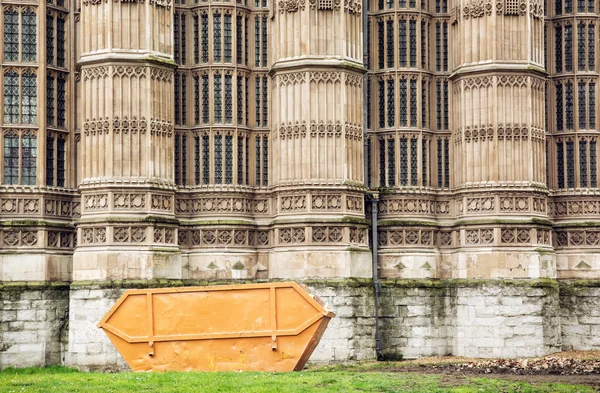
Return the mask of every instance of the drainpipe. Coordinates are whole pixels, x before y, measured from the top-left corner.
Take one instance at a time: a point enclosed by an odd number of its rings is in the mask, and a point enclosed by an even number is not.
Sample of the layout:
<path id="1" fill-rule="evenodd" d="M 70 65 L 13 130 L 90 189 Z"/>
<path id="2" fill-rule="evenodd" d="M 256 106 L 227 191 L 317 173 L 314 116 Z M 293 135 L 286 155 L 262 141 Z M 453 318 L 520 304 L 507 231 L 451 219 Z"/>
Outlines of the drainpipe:
<path id="1" fill-rule="evenodd" d="M 379 317 L 381 286 L 378 275 L 378 224 L 377 220 L 378 208 L 378 192 L 369 192 L 372 210 L 371 217 L 372 245 L 372 279 L 375 298 L 375 332 L 376 356 L 377 360 L 383 360 L 382 341 L 379 326 Z M 363 80 L 363 135 L 364 153 L 363 157 L 364 165 L 364 178 L 366 184 L 369 170 L 367 159 L 368 139 L 368 130 L 367 125 L 368 109 L 366 104 L 368 100 L 369 77 L 367 72 L 364 73 Z M 363 55 L 363 64 L 366 72 L 368 68 L 367 60 L 369 55 L 367 38 L 368 16 L 367 12 L 368 8 L 368 0 L 363 0 L 362 5 L 362 21 L 363 33 L 362 37 Z M 371 185 L 367 184 L 367 189 Z"/>

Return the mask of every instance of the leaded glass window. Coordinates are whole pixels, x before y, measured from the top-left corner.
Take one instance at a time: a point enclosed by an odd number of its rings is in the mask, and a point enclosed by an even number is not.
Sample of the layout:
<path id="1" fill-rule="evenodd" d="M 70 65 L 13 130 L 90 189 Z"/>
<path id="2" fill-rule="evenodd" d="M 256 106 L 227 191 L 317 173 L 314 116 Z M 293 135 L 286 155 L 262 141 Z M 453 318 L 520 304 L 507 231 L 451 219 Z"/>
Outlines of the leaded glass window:
<path id="1" fill-rule="evenodd" d="M 208 19 L 208 15 L 204 14 L 201 17 L 201 39 L 202 61 L 204 63 L 208 63 L 209 59 L 209 32 Z"/>
<path id="2" fill-rule="evenodd" d="M 448 26 L 447 22 L 443 22 L 442 26 L 443 26 L 442 36 L 443 46 L 443 71 L 448 71 Z"/>
<path id="3" fill-rule="evenodd" d="M 243 34 L 242 23 L 243 17 L 238 15 L 236 18 L 236 60 L 237 64 L 242 64 L 243 60 L 242 43 L 243 38 Z"/>
<path id="4" fill-rule="evenodd" d="M 573 53 L 572 48 L 572 25 L 567 23 L 564 27 L 564 39 L 565 51 L 564 55 L 565 65 L 565 72 L 571 72 L 573 68 L 572 67 L 572 57 Z"/>
<path id="5" fill-rule="evenodd" d="M 55 120 L 55 79 L 52 74 L 48 73 L 46 79 L 46 112 L 47 118 L 46 120 L 48 125 L 52 126 L 56 125 Z"/>
<path id="6" fill-rule="evenodd" d="M 441 63 L 442 65 L 441 58 L 441 26 L 440 22 L 437 22 L 436 25 L 436 71 L 440 72 L 441 70 Z"/>
<path id="7" fill-rule="evenodd" d="M 583 140 L 579 140 L 579 162 L 580 166 L 579 170 L 580 178 L 580 187 L 588 187 L 587 160 L 587 142 Z"/>
<path id="8" fill-rule="evenodd" d="M 22 73 L 22 98 L 21 102 L 22 108 L 22 124 L 35 124 L 37 120 L 37 78 L 33 71 L 27 70 Z"/>
<path id="9" fill-rule="evenodd" d="M 66 157 L 66 142 L 64 137 L 59 137 L 57 140 L 57 187 L 65 187 L 65 171 L 66 165 L 65 167 Z"/>
<path id="10" fill-rule="evenodd" d="M 214 184 L 221 184 L 223 180 L 223 171 L 222 148 L 222 135 L 215 135 L 214 138 Z"/>
<path id="11" fill-rule="evenodd" d="M 450 164 L 449 145 L 449 141 L 448 139 L 444 139 L 444 186 L 447 188 L 451 187 L 450 186 Z"/>
<path id="12" fill-rule="evenodd" d="M 10 71 L 5 73 L 4 78 L 4 123 L 19 123 L 19 75 L 13 70 Z"/>
<path id="13" fill-rule="evenodd" d="M 224 17 L 224 62 L 232 62 L 232 16 L 225 14 Z"/>
<path id="14" fill-rule="evenodd" d="M 173 33 L 174 55 L 174 59 L 176 63 L 180 63 L 180 42 L 179 44 L 180 36 L 179 16 L 178 12 L 174 14 L 173 28 L 174 32 Z"/>
<path id="15" fill-rule="evenodd" d="M 562 131 L 563 129 L 563 90 L 562 83 L 561 85 L 560 83 L 556 85 L 556 127 L 557 131 Z"/>
<path id="16" fill-rule="evenodd" d="M 394 68 L 394 20 L 388 20 L 386 24 L 386 28 L 387 50 L 387 68 Z"/>
<path id="17" fill-rule="evenodd" d="M 182 72 L 181 77 L 181 125 L 185 125 L 187 121 L 187 103 L 186 78 L 186 74 Z"/>
<path id="18" fill-rule="evenodd" d="M 21 157 L 21 184 L 26 185 L 34 185 L 36 184 L 37 140 L 36 136 L 29 133 L 27 133 L 22 136 Z"/>
<path id="19" fill-rule="evenodd" d="M 29 9 L 25 9 L 22 14 L 22 60 L 25 62 L 32 62 L 36 61 L 37 39 L 36 13 Z"/>
<path id="20" fill-rule="evenodd" d="M 267 51 L 268 47 L 267 34 L 267 16 L 263 16 L 262 19 L 262 66 L 265 67 L 267 66 Z"/>
<path id="21" fill-rule="evenodd" d="M 416 20 L 410 20 L 409 23 L 409 29 L 410 51 L 410 67 L 416 67 L 417 63 L 417 49 L 416 26 Z"/>
<path id="22" fill-rule="evenodd" d="M 200 62 L 200 49 L 199 45 L 200 39 L 199 15 L 194 15 L 193 18 L 193 25 L 194 47 L 194 63 L 197 64 Z"/>
<path id="23" fill-rule="evenodd" d="M 54 186 L 54 151 L 55 137 L 49 132 L 46 137 L 46 186 Z"/>
<path id="24" fill-rule="evenodd" d="M 577 46 L 578 70 L 585 70 L 586 66 L 585 51 L 585 43 L 586 45 L 585 39 L 586 33 L 585 35 L 586 25 L 583 23 L 579 23 L 577 27 Z M 582 2 L 581 0 L 578 1 Z M 582 12 L 584 11 L 579 11 Z"/>
<path id="25" fill-rule="evenodd" d="M 590 150 L 590 187 L 592 188 L 596 188 L 597 186 L 597 163 L 596 159 L 597 155 L 596 146 L 596 142 L 597 141 L 593 140 L 589 142 Z"/>
<path id="26" fill-rule="evenodd" d="M 367 90 L 367 101 L 366 106 L 367 104 L 367 128 L 370 129 L 371 127 L 371 112 L 372 108 L 371 101 L 371 80 L 369 76 L 367 76 L 366 88 Z"/>
<path id="27" fill-rule="evenodd" d="M 237 184 L 244 184 L 243 180 L 244 176 L 243 177 L 244 169 L 244 137 L 238 135 L 237 140 Z"/>
<path id="28" fill-rule="evenodd" d="M 232 79 L 232 75 L 225 75 L 225 123 L 232 123 L 233 113 L 233 104 Z"/>
<path id="29" fill-rule="evenodd" d="M 589 13 L 593 13 L 595 9 L 595 1 L 593 0 L 588 0 L 588 11 Z"/>
<path id="30" fill-rule="evenodd" d="M 371 143 L 371 138 L 367 138 L 367 143 L 365 155 L 367 160 L 367 174 L 366 172 L 367 180 L 367 186 L 372 189 L 372 156 L 371 147 L 372 141 Z"/>
<path id="31" fill-rule="evenodd" d="M 395 186 L 395 139 L 391 138 L 387 140 L 387 145 L 388 167 L 388 186 Z"/>
<path id="32" fill-rule="evenodd" d="M 244 60 L 244 65 L 248 65 L 249 58 L 248 60 L 249 36 L 249 27 L 248 29 L 249 22 L 249 18 L 245 16 L 244 21 L 244 33 L 245 31 L 244 38 L 244 51 L 245 55 Z"/>
<path id="33" fill-rule="evenodd" d="M 421 87 L 421 106 L 422 128 L 428 128 L 427 114 L 428 110 L 428 104 L 427 100 L 428 94 L 428 82 L 424 80 L 422 80 Z"/>
<path id="34" fill-rule="evenodd" d="M 577 5 L 578 12 L 582 13 L 585 12 L 585 0 L 579 0 L 577 1 L 578 7 Z"/>
<path id="35" fill-rule="evenodd" d="M 197 124 L 196 125 L 200 123 L 200 78 L 198 75 L 194 75 L 194 124 Z"/>
<path id="36" fill-rule="evenodd" d="M 209 80 L 208 75 L 203 75 L 202 78 L 202 121 L 205 125 L 209 123 Z"/>
<path id="37" fill-rule="evenodd" d="M 595 46 L 596 42 L 595 37 L 595 25 L 593 24 L 589 24 L 588 27 L 588 67 L 590 71 L 594 70 L 595 66 Z"/>
<path id="38" fill-rule="evenodd" d="M 442 95 L 441 80 L 436 80 L 436 107 L 437 129 L 440 130 L 442 129 Z"/>
<path id="39" fill-rule="evenodd" d="M 417 125 L 417 82 L 415 79 L 411 79 L 410 84 L 410 126 L 412 127 L 416 127 Z"/>
<path id="40" fill-rule="evenodd" d="M 174 102 L 174 120 L 176 125 L 177 125 L 181 124 L 180 111 L 180 87 L 179 83 L 180 81 L 180 77 L 178 73 L 175 73 L 174 84 L 174 93 L 175 97 Z"/>
<path id="41" fill-rule="evenodd" d="M 386 0 L 387 9 L 388 8 L 394 8 L 394 0 Z"/>
<path id="42" fill-rule="evenodd" d="M 427 54 L 428 56 L 427 49 L 427 24 L 425 21 L 421 21 L 421 32 L 420 30 L 421 38 L 421 68 L 423 69 L 427 69 Z"/>
<path id="43" fill-rule="evenodd" d="M 378 8 L 379 10 L 383 10 L 384 8 L 384 0 L 378 0 Z"/>
<path id="44" fill-rule="evenodd" d="M 395 115 L 395 101 L 394 96 L 395 88 L 393 79 L 389 79 L 387 82 L 387 127 L 394 127 Z M 402 86 L 403 81 L 400 81 L 400 85 Z M 404 80 L 404 84 L 406 83 Z M 402 114 L 402 108 L 401 111 Z M 405 88 L 406 90 L 406 85 Z"/>
<path id="45" fill-rule="evenodd" d="M 567 174 L 567 188 L 575 188 L 575 172 L 574 165 L 575 167 L 574 146 L 574 141 L 566 141 L 566 152 Z"/>
<path id="46" fill-rule="evenodd" d="M 408 142 L 406 137 L 401 137 L 400 140 L 400 186 L 408 186 Z"/>
<path id="47" fill-rule="evenodd" d="M 399 8 L 406 8 L 406 0 L 398 0 L 399 4 Z"/>
<path id="48" fill-rule="evenodd" d="M 366 62 L 365 67 L 368 69 L 372 68 L 371 67 L 371 62 L 370 64 L 371 56 L 371 41 L 370 43 L 371 35 L 371 21 L 369 18 L 367 22 L 367 26 L 366 35 L 367 35 L 366 40 L 367 48 L 366 52 L 366 56 L 364 60 Z"/>
<path id="49" fill-rule="evenodd" d="M 217 13 L 213 15 L 213 62 L 222 62 L 222 53 L 221 55 L 222 48 L 222 44 L 221 40 L 222 40 L 221 14 Z"/>
<path id="50" fill-rule="evenodd" d="M 407 102 L 408 100 L 407 83 L 406 79 L 400 79 L 399 84 L 399 122 L 400 126 L 404 127 L 408 125 L 407 112 Z"/>
<path id="51" fill-rule="evenodd" d="M 443 155 L 442 144 L 442 140 L 438 138 L 437 141 L 437 170 L 438 184 L 438 188 L 442 188 L 443 186 Z"/>
<path id="52" fill-rule="evenodd" d="M 417 138 L 411 138 L 410 143 L 410 162 L 411 170 L 410 168 L 411 174 L 411 186 L 417 186 L 418 182 L 418 167 L 417 162 L 418 164 L 417 157 Z"/>
<path id="53" fill-rule="evenodd" d="M 181 20 L 181 64 L 185 64 L 186 62 L 186 53 L 187 55 L 186 46 L 186 16 L 185 12 L 180 14 Z"/>
<path id="54" fill-rule="evenodd" d="M 564 12 L 567 13 L 572 13 L 572 0 L 564 0 Z"/>
<path id="55" fill-rule="evenodd" d="M 264 186 L 268 186 L 268 151 L 269 147 L 268 142 L 268 136 L 264 134 L 263 139 L 263 160 L 262 164 L 263 170 L 263 178 L 262 185 Z"/>
<path id="56" fill-rule="evenodd" d="M 180 161 L 181 148 L 180 145 L 180 135 L 175 135 L 174 148 L 174 164 L 175 178 L 175 182 L 177 185 L 181 185 Z"/>
<path id="57" fill-rule="evenodd" d="M 384 55 L 385 57 L 384 46 L 385 43 L 384 38 L 384 25 L 383 21 L 379 21 L 378 24 L 378 65 L 380 69 L 385 67 L 384 66 Z"/>
<path id="58" fill-rule="evenodd" d="M 185 135 L 181 135 L 182 142 L 181 151 L 181 183 L 184 187 L 186 185 L 187 171 L 187 136 Z"/>
<path id="59" fill-rule="evenodd" d="M 562 13 L 562 0 L 555 0 L 555 14 L 557 15 L 561 15 Z"/>
<path id="60" fill-rule="evenodd" d="M 4 10 L 4 61 L 10 62 L 14 61 L 18 61 L 19 23 L 19 15 L 17 11 L 11 8 L 9 8 Z M 5 183 L 8 184 L 16 184 L 14 183 Z"/>
<path id="61" fill-rule="evenodd" d="M 246 136 L 245 141 L 245 180 L 247 185 L 251 184 L 250 183 L 249 177 L 250 169 L 250 152 L 249 154 L 250 148 L 250 138 Z"/>
<path id="62" fill-rule="evenodd" d="M 557 25 L 555 32 L 555 62 L 556 72 L 558 73 L 562 72 L 562 27 L 558 26 Z"/>
<path id="63" fill-rule="evenodd" d="M 245 109 L 245 124 L 248 125 L 249 123 L 249 78 L 247 75 L 245 78 L 245 103 L 244 101 Z M 248 185 L 248 180 L 247 183 Z"/>
<path id="64" fill-rule="evenodd" d="M 65 33 L 65 20 L 63 15 L 59 14 L 56 23 L 57 21 L 57 66 L 61 67 L 65 67 L 65 46 L 66 42 Z"/>
<path id="65" fill-rule="evenodd" d="M 195 135 L 194 140 L 194 176 L 195 184 L 198 185 L 200 184 L 201 173 L 200 156 L 200 150 L 201 152 L 200 145 L 200 137 Z"/>
<path id="66" fill-rule="evenodd" d="M 574 117 L 573 110 L 574 112 L 573 97 L 573 86 L 572 82 L 568 81 L 565 85 L 565 111 L 566 129 L 570 130 L 574 128 Z"/>
<path id="67" fill-rule="evenodd" d="M 422 144 L 422 186 L 427 188 L 428 184 L 428 154 L 427 150 L 428 146 L 427 140 L 423 137 Z"/>
<path id="68" fill-rule="evenodd" d="M 578 85 L 578 125 L 581 130 L 587 128 L 587 124 L 586 119 L 587 121 L 586 110 L 586 84 L 583 82 L 579 82 Z"/>
<path id="69" fill-rule="evenodd" d="M 57 81 L 57 127 L 65 127 L 66 107 L 66 74 L 59 73 Z"/>
<path id="70" fill-rule="evenodd" d="M 398 21 L 399 26 L 398 31 L 399 29 L 399 67 L 407 67 L 407 31 L 406 20 L 402 19 Z"/>
<path id="71" fill-rule="evenodd" d="M 229 135 L 225 135 L 225 184 L 233 184 L 233 136 Z"/>
<path id="72" fill-rule="evenodd" d="M 595 95 L 595 91 L 596 91 L 594 82 L 590 82 L 589 87 L 589 96 L 588 100 L 589 110 L 589 128 L 592 129 L 596 129 L 596 110 L 595 112 L 596 107 L 595 100 L 596 102 Z"/>
<path id="73" fill-rule="evenodd" d="M 379 182 L 381 187 L 385 187 L 386 185 L 386 170 L 385 161 L 386 163 L 385 154 L 386 151 L 385 146 L 385 139 L 379 139 Z"/>
<path id="74" fill-rule="evenodd" d="M 260 53 L 261 47 L 260 20 L 260 16 L 256 16 L 255 19 L 255 66 L 259 67 L 260 65 Z"/>
<path id="75" fill-rule="evenodd" d="M 449 95 L 448 81 L 444 79 L 443 84 L 443 111 L 444 129 L 449 129 L 449 99 L 448 95 Z"/>
<path id="76" fill-rule="evenodd" d="M 220 74 L 215 74 L 214 79 L 214 123 L 222 123 L 222 78 Z M 221 183 L 220 182 L 215 183 Z"/>
<path id="77" fill-rule="evenodd" d="M 55 51 L 54 42 L 55 38 L 54 21 L 54 17 L 49 11 L 46 16 L 46 60 L 48 64 L 54 64 L 54 49 Z"/>
<path id="78" fill-rule="evenodd" d="M 19 184 L 19 139 L 18 135 L 10 131 L 9 133 L 4 135 L 4 173 L 3 184 Z"/>
<path id="79" fill-rule="evenodd" d="M 258 76 L 255 79 L 255 89 L 256 93 L 255 102 L 256 107 L 255 110 L 256 119 L 255 120 L 256 126 L 260 126 L 261 104 L 261 78 L 262 77 Z"/>
<path id="80" fill-rule="evenodd" d="M 385 125 L 385 88 L 384 81 L 380 79 L 379 84 L 379 127 L 384 129 Z M 6 102 L 6 97 L 5 100 Z M 6 104 L 5 107 L 6 109 Z M 6 114 L 5 117 L 6 119 Z"/>
<path id="81" fill-rule="evenodd" d="M 236 84 L 237 90 L 236 96 L 237 102 L 236 101 L 237 111 L 237 120 L 238 124 L 244 124 L 243 109 L 243 99 L 244 95 L 243 90 L 243 77 L 241 76 L 237 76 Z"/>
<path id="82" fill-rule="evenodd" d="M 261 148 L 260 143 L 261 145 L 261 138 L 258 134 L 255 138 L 256 155 L 255 159 L 256 179 L 256 185 L 260 187 L 261 177 Z"/>
<path id="83" fill-rule="evenodd" d="M 205 134 L 202 138 L 202 178 L 203 184 L 210 184 L 210 155 L 209 136 Z"/>
<path id="84" fill-rule="evenodd" d="M 265 75 L 262 79 L 262 107 L 263 111 L 262 118 L 262 126 L 265 127 L 268 125 L 268 90 L 267 86 L 268 86 L 267 76 Z"/>

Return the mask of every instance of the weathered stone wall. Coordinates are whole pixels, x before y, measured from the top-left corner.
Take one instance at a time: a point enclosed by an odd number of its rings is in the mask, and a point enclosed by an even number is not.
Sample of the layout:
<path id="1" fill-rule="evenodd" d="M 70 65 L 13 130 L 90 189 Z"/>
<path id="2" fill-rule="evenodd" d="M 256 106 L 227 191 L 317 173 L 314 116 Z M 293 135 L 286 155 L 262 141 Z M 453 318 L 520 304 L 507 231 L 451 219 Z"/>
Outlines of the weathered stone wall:
<path id="1" fill-rule="evenodd" d="M 61 364 L 66 347 L 68 323 L 69 297 L 69 284 L 58 282 L 0 282 L 0 369 L 10 367 L 43 366 Z"/>
<path id="2" fill-rule="evenodd" d="M 564 350 L 600 350 L 600 280 L 576 280 L 574 281 L 565 281 L 560 283 L 560 311 L 562 330 L 562 346 Z"/>

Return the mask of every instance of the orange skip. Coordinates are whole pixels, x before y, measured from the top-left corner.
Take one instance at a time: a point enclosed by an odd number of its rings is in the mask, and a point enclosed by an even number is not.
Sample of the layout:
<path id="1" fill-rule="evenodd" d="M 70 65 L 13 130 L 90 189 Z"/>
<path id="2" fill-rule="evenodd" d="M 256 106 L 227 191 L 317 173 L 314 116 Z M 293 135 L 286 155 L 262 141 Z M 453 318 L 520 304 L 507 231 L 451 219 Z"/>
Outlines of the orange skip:
<path id="1" fill-rule="evenodd" d="M 98 324 L 104 331 L 133 371 L 296 371 L 302 369 L 315 349 L 331 318 L 336 315 L 326 310 L 320 299 L 306 288 L 293 282 L 280 283 L 130 290 L 125 292 Z"/>

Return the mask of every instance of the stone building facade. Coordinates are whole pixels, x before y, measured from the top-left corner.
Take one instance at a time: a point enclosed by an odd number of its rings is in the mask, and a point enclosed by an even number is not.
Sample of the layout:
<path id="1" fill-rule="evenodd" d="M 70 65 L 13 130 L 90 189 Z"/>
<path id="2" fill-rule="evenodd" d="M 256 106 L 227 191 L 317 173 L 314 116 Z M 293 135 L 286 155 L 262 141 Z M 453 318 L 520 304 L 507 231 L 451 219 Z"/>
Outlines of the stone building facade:
<path id="1" fill-rule="evenodd" d="M 596 279 L 600 279 L 600 193 L 598 185 L 598 86 L 600 5 L 597 0 L 455 0 L 368 0 L 366 28 L 363 32 L 363 2 L 356 0 L 176 0 L 48 0 L 1 0 L 1 91 L 0 274 L 2 303 L 0 367 L 35 358 L 34 364 L 64 362 L 88 368 L 123 365 L 106 340 L 93 326 L 124 289 L 133 286 L 206 284 L 216 280 L 306 279 L 341 315 L 334 324 L 343 336 L 326 336 L 314 360 L 344 360 L 374 357 L 371 248 L 378 245 L 378 276 L 384 280 L 382 307 L 386 351 L 392 357 L 453 354 L 475 356 L 533 356 L 563 348 L 598 348 L 600 343 L 588 337 L 598 332 Z M 489 326 L 507 324 L 501 332 Z M 370 234 L 376 220 L 376 239 Z"/>

